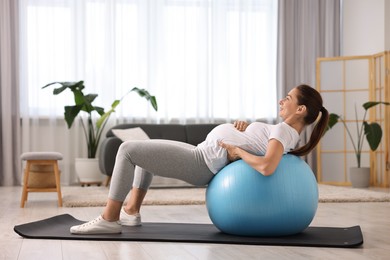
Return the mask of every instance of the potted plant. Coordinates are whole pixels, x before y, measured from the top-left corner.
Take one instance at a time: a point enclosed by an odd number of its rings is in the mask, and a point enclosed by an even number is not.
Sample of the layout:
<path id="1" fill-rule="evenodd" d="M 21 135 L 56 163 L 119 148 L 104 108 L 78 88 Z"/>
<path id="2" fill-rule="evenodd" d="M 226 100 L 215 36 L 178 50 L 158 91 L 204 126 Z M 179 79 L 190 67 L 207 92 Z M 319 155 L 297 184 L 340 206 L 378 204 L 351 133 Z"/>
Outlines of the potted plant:
<path id="1" fill-rule="evenodd" d="M 101 184 L 103 175 L 100 172 L 98 165 L 98 159 L 95 158 L 100 142 L 101 136 L 110 116 L 115 110 L 125 96 L 131 92 L 135 92 L 148 101 L 157 112 L 157 102 L 155 96 L 150 95 L 148 91 L 144 89 L 134 88 L 124 95 L 120 100 L 116 100 L 112 103 L 111 107 L 106 113 L 102 107 L 92 104 L 98 95 L 96 94 L 84 94 L 83 91 L 85 88 L 83 80 L 76 82 L 53 82 L 46 85 L 43 88 L 53 85 L 59 84 L 61 86 L 53 90 L 53 94 L 57 95 L 68 89 L 74 93 L 74 105 L 64 106 L 64 118 L 69 129 L 70 129 L 75 119 L 81 111 L 87 114 L 86 123 L 81 117 L 80 120 L 86 140 L 88 151 L 88 159 L 84 159 L 80 158 L 76 159 L 76 171 L 82 184 L 90 184 L 94 183 Z M 97 112 L 98 118 L 96 121 L 93 117 Z M 86 172 L 92 169 L 91 176 Z"/>
<path id="2" fill-rule="evenodd" d="M 378 148 L 382 138 L 382 130 L 380 125 L 376 122 L 368 123 L 366 120 L 367 111 L 371 108 L 377 105 L 381 104 L 386 105 L 390 105 L 390 103 L 386 102 L 367 102 L 362 105 L 365 111 L 360 125 L 359 122 L 356 108 L 355 106 L 356 126 L 357 135 L 356 140 L 352 137 L 351 132 L 344 119 L 339 115 L 332 113 L 330 114 L 329 119 L 328 126 L 327 130 L 331 129 L 338 121 L 342 122 L 353 146 L 357 162 L 357 167 L 350 167 L 350 179 L 353 187 L 359 188 L 368 187 L 370 180 L 370 167 L 361 167 L 361 157 L 364 139 L 364 135 L 365 136 L 371 150 L 374 151 Z"/>

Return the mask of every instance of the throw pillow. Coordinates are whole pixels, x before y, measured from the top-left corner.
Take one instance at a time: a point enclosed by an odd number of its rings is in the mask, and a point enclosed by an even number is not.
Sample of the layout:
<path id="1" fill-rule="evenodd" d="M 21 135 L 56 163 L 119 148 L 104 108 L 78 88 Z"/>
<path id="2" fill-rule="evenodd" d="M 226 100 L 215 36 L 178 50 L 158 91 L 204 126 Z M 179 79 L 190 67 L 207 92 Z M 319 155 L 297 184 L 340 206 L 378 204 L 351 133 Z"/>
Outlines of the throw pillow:
<path id="1" fill-rule="evenodd" d="M 112 131 L 114 134 L 116 136 L 124 142 L 124 141 L 135 140 L 146 140 L 150 139 L 148 135 L 139 127 L 134 127 L 136 128 L 122 129 L 112 129 Z"/>

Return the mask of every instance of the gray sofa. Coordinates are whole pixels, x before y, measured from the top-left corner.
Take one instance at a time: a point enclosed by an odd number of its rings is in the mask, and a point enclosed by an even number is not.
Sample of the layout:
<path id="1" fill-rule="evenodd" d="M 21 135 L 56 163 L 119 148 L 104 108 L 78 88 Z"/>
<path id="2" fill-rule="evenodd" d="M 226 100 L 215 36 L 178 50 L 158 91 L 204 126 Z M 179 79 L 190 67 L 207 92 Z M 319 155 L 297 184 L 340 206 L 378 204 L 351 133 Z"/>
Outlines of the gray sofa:
<path id="1" fill-rule="evenodd" d="M 113 134 L 112 129 L 125 129 L 139 127 L 148 135 L 150 139 L 164 139 L 180 141 L 195 145 L 196 145 L 204 141 L 207 135 L 217 124 L 189 124 L 185 125 L 179 124 L 121 124 L 112 128 L 107 132 L 106 137 L 101 143 L 99 155 L 99 165 L 101 172 L 111 178 L 115 162 L 115 159 L 118 149 L 122 142 L 120 139 Z M 108 186 L 108 180 L 106 184 Z"/>

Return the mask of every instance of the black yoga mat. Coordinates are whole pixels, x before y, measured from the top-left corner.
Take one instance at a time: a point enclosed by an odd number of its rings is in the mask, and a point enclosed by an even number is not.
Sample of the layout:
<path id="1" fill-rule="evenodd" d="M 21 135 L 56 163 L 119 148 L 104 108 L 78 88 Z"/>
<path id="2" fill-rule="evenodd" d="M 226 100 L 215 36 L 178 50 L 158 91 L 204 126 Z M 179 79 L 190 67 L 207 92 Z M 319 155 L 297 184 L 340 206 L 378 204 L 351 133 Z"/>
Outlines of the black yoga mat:
<path id="1" fill-rule="evenodd" d="M 359 226 L 344 228 L 320 227 L 308 227 L 304 232 L 294 235 L 282 237 L 249 237 L 229 235 L 221 232 L 212 224 L 192 224 L 170 223 L 151 223 L 147 222 L 138 227 L 129 227 L 123 226 L 122 233 L 118 234 L 84 235 L 74 235 L 70 234 L 69 230 L 71 226 L 84 223 L 67 214 L 63 214 L 50 218 L 25 224 L 15 226 L 14 231 L 22 237 L 36 239 L 86 240 L 125 241 L 185 242 L 196 243 L 211 243 L 257 245 L 297 246 L 330 247 L 357 247 L 363 243 L 363 237 Z"/>

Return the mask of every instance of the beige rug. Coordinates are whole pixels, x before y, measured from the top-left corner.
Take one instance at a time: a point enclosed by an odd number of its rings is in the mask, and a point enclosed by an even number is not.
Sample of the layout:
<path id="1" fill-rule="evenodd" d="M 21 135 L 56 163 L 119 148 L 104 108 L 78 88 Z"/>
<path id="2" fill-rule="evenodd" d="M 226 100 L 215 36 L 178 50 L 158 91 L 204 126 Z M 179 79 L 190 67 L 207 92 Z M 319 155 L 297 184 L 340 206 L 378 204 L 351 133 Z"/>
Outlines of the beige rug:
<path id="1" fill-rule="evenodd" d="M 161 189 L 149 189 L 149 190 L 144 200 L 143 205 L 197 205 L 205 203 L 205 189 L 201 188 L 163 188 Z M 64 187 L 62 192 L 63 194 L 63 206 L 68 207 L 82 207 L 105 206 L 108 194 L 108 187 L 101 187 L 91 186 L 89 187 Z"/>
<path id="2" fill-rule="evenodd" d="M 344 187 L 325 185 L 319 185 L 319 202 L 323 203 L 334 202 L 390 202 L 390 193 L 388 192 L 375 191 L 367 189 L 357 189 L 348 187 Z M 205 189 L 199 188 L 176 188 L 172 189 L 150 189 L 144 201 L 144 205 L 197 205 L 205 203 Z M 71 186 L 62 188 L 63 198 L 63 205 L 66 207 L 84 207 L 105 206 L 108 193 L 108 188 L 104 187 L 98 187 L 94 186 L 88 187 L 77 187 Z"/>

